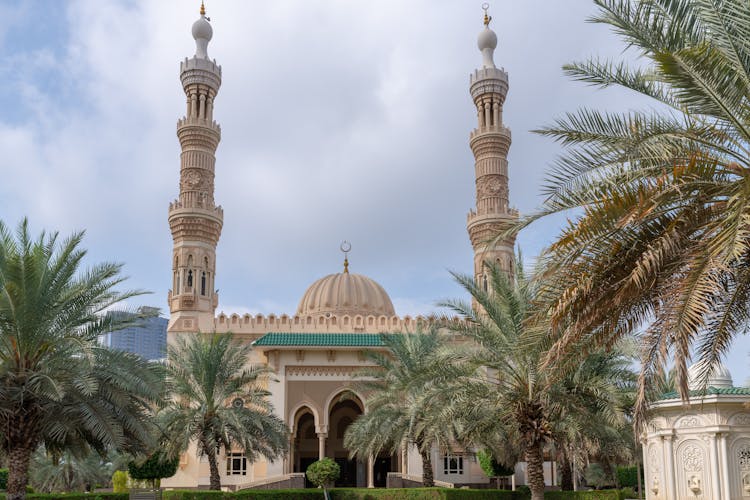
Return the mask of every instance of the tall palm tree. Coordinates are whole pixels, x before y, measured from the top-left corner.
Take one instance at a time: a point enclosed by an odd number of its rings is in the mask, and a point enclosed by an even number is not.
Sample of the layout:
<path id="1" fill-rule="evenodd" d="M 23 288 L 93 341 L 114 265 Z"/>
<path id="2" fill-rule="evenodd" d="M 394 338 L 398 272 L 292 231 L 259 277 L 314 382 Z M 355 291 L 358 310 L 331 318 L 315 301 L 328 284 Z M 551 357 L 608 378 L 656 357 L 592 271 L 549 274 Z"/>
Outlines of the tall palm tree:
<path id="1" fill-rule="evenodd" d="M 375 456 L 384 451 L 392 455 L 402 446 L 415 446 L 422 457 L 423 485 L 427 487 L 435 486 L 431 452 L 433 445 L 446 448 L 452 441 L 453 424 L 450 419 L 443 418 L 444 407 L 438 403 L 438 399 L 429 397 L 435 387 L 440 387 L 442 380 L 436 366 L 440 365 L 447 348 L 445 337 L 434 326 L 426 332 L 380 335 L 387 351 L 370 351 L 365 354 L 373 363 L 375 367 L 361 371 L 358 386 L 367 396 L 366 404 L 368 411 L 349 426 L 345 434 L 344 445 L 355 456 L 364 458 Z"/>
<path id="2" fill-rule="evenodd" d="M 122 283 L 121 265 L 105 263 L 81 272 L 79 268 L 86 252 L 79 248 L 83 234 L 78 232 L 61 243 L 57 233 L 44 234 L 33 240 L 25 219 L 14 234 L 0 222 L 0 429 L 0 446 L 7 451 L 9 471 L 7 498 L 13 500 L 25 498 L 31 452 L 41 445 L 54 452 L 72 449 L 82 454 L 91 449 L 133 449 L 149 443 L 151 407 L 162 399 L 162 370 L 135 355 L 108 350 L 97 343 L 98 336 L 118 327 L 118 318 L 102 312 L 138 292 L 116 292 L 115 287 Z"/>
<path id="3" fill-rule="evenodd" d="M 746 0 L 594 0 L 599 10 L 592 21 L 609 25 L 639 57 L 636 67 L 626 62 L 595 59 L 565 66 L 564 71 L 575 79 L 603 88 L 615 85 L 651 99 L 649 110 L 615 114 L 583 108 L 538 131 L 562 143 L 567 149 L 549 176 L 545 202 L 540 212 L 526 219 L 522 225 L 548 214 L 572 211 L 570 224 L 560 233 L 544 257 L 544 314 L 552 315 L 555 344 L 547 361 L 562 360 L 572 346 L 603 346 L 640 329 L 643 352 L 636 416 L 640 422 L 645 410 L 647 387 L 669 356 L 674 355 L 681 394 L 687 396 L 687 363 L 693 351 L 702 363 L 705 383 L 711 365 L 721 358 L 736 335 L 745 331 L 750 319 L 750 111 L 750 14 Z"/>
<path id="4" fill-rule="evenodd" d="M 543 500 L 544 490 L 543 453 L 546 446 L 553 441 L 556 431 L 562 423 L 574 420 L 580 423 L 593 416 L 614 425 L 624 421 L 624 412 L 619 403 L 615 378 L 601 375 L 605 370 L 583 369 L 568 376 L 557 371 L 541 369 L 540 364 L 546 352 L 546 323 L 532 321 L 537 282 L 525 276 L 520 258 L 518 258 L 511 278 L 496 265 L 487 264 L 490 276 L 490 286 L 487 290 L 468 276 L 455 275 L 458 282 L 465 288 L 480 307 L 476 309 L 463 301 L 450 301 L 443 304 L 463 316 L 463 322 L 447 321 L 446 326 L 454 332 L 473 341 L 463 352 L 458 351 L 451 363 L 440 368 L 448 384 L 439 390 L 444 394 L 445 411 L 461 424 L 460 440 L 489 446 L 492 450 L 521 447 L 526 461 L 532 500 Z"/>
<path id="5" fill-rule="evenodd" d="M 266 387 L 269 372 L 265 367 L 248 365 L 252 349 L 251 344 L 235 342 L 230 334 L 198 334 L 179 337 L 168 349 L 168 383 L 172 392 L 171 399 L 159 416 L 172 455 L 185 451 L 192 441 L 196 443 L 199 454 L 207 457 L 210 468 L 210 489 L 219 490 L 221 486 L 217 455 L 222 449 L 230 453 L 234 447 L 242 449 L 247 460 L 253 462 L 260 456 L 273 461 L 285 453 L 288 445 L 288 429 L 283 421 L 275 415 Z"/>

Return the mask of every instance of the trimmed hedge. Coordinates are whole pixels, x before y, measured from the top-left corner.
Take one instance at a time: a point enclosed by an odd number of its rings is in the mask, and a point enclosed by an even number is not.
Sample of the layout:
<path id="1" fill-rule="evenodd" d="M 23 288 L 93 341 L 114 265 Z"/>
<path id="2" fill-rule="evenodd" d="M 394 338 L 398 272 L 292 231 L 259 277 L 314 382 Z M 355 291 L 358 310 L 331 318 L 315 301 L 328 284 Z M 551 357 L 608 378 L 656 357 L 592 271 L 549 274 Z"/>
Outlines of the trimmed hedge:
<path id="1" fill-rule="evenodd" d="M 37 493 L 27 494 L 26 498 L 30 500 L 128 500 L 129 496 L 127 493 L 88 493 L 76 492 L 74 493 L 61 493 L 41 494 Z M 1 494 L 0 497 L 5 498 L 5 494 Z"/>
<path id="2" fill-rule="evenodd" d="M 278 490 L 245 490 L 234 493 L 226 500 L 252 500 L 256 499 L 263 500 L 282 500 L 286 499 L 295 500 L 319 500 L 324 499 L 323 490 L 319 489 L 282 489 Z"/>
<path id="3" fill-rule="evenodd" d="M 522 493 L 505 490 L 481 490 L 459 489 L 431 488 L 379 489 L 346 489 L 341 488 L 329 490 L 333 500 L 526 500 L 527 496 Z"/>
<path id="4" fill-rule="evenodd" d="M 545 492 L 544 498 L 552 500 L 620 500 L 620 490 L 590 490 L 588 491 L 551 491 Z"/>
<path id="5" fill-rule="evenodd" d="M 332 500 L 527 500 L 528 496 L 524 493 L 505 490 L 477 490 L 430 488 L 381 489 L 350 488 L 337 488 L 328 490 Z M 163 492 L 163 500 L 288 500 L 320 500 L 324 498 L 322 489 L 289 489 L 287 490 L 244 490 L 234 493 L 200 490 L 171 490 Z"/>
<path id="6" fill-rule="evenodd" d="M 324 498 L 322 490 L 316 489 L 294 489 L 260 490 L 247 489 L 232 493 L 226 493 L 221 491 L 199 490 L 166 490 L 162 492 L 162 500 L 169 500 L 252 500 L 256 499 L 263 500 L 281 500 L 285 499 L 294 500 L 320 500 Z"/>
<path id="7" fill-rule="evenodd" d="M 7 487 L 8 474 L 8 470 L 7 468 L 4 468 L 0 469 L 0 490 L 5 490 Z"/>
<path id="8" fill-rule="evenodd" d="M 227 496 L 232 495 L 229 493 L 225 493 L 221 491 L 203 490 L 167 490 L 162 492 L 162 500 L 217 500 L 226 495 Z"/>

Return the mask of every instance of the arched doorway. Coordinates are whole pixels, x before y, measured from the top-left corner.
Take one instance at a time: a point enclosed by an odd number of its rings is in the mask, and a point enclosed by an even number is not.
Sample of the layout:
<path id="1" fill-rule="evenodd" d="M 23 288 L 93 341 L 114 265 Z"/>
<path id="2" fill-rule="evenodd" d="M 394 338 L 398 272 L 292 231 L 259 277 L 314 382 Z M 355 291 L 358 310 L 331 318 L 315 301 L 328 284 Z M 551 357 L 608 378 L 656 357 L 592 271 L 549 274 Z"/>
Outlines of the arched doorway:
<path id="1" fill-rule="evenodd" d="M 315 417 L 311 410 L 306 407 L 302 407 L 296 414 L 294 420 L 294 432 L 292 444 L 292 472 L 305 472 L 308 466 L 319 458 L 319 440 L 316 432 Z"/>
<path id="2" fill-rule="evenodd" d="M 341 469 L 340 479 L 336 483 L 336 487 L 361 487 L 366 486 L 367 461 L 349 459 L 349 452 L 344 446 L 344 437 L 346 430 L 353 421 L 363 413 L 363 405 L 357 398 L 353 397 L 342 398 L 338 397 L 330 408 L 329 416 L 328 437 L 326 445 L 326 455 L 332 458 L 337 462 Z"/>

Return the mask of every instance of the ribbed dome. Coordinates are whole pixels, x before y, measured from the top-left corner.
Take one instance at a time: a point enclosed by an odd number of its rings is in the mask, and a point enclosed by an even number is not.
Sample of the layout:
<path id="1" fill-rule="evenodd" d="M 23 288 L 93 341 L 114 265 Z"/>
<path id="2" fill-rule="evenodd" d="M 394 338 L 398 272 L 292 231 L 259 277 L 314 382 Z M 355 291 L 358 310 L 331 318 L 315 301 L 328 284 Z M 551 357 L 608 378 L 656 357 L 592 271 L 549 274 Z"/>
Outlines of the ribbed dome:
<path id="1" fill-rule="evenodd" d="M 364 315 L 378 315 L 395 316 L 393 305 L 388 295 L 381 285 L 366 276 L 344 272 L 323 277 L 312 284 L 303 295 L 296 313 L 301 316 L 310 315 Z"/>
<path id="2" fill-rule="evenodd" d="M 733 388 L 733 382 L 731 374 L 727 367 L 722 363 L 717 363 L 712 369 L 707 381 L 707 387 L 724 388 Z M 690 390 L 700 390 L 703 388 L 700 383 L 700 373 L 703 367 L 697 363 L 689 367 L 688 372 L 688 385 Z"/>

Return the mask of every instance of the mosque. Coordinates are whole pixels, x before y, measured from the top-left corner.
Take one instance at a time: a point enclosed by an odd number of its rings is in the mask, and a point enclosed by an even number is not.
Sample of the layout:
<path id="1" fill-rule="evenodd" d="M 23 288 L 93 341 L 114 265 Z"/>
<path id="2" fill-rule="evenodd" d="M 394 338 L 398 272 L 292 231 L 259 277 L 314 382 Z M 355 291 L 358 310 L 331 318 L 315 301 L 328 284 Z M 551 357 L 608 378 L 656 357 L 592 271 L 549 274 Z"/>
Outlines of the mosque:
<path id="1" fill-rule="evenodd" d="M 215 102 L 222 80 L 221 66 L 208 56 L 208 45 L 214 33 L 202 5 L 199 19 L 191 26 L 196 45 L 195 54 L 180 63 L 180 78 L 186 97 L 185 116 L 177 121 L 177 134 L 181 147 L 179 197 L 169 205 L 168 219 L 173 239 L 173 281 L 168 296 L 169 312 L 168 343 L 180 335 L 198 332 L 230 332 L 240 341 L 254 344 L 252 362 L 267 364 L 275 374 L 270 386 L 272 405 L 291 430 L 290 452 L 277 462 L 248 462 L 240 450 L 218 459 L 226 467 L 222 474 L 222 484 L 230 488 L 303 486 L 306 466 L 322 457 L 334 458 L 343 469 L 339 486 L 376 487 L 421 482 L 421 459 L 414 449 L 361 461 L 351 460 L 342 440 L 347 426 L 367 410 L 364 396 L 341 398 L 341 394 L 352 389 L 352 375 L 368 364 L 361 349 L 381 349 L 380 332 L 411 332 L 423 318 L 397 315 L 387 291 L 373 279 L 349 271 L 346 258 L 341 272 L 330 274 L 314 282 L 303 294 L 294 315 L 216 315 L 218 296 L 216 289 L 216 249 L 222 229 L 223 212 L 214 199 L 215 153 L 221 137 L 221 128 L 213 118 Z M 509 271 L 514 263 L 514 240 L 486 244 L 491 234 L 503 223 L 519 216 L 509 205 L 507 156 L 512 135 L 502 122 L 503 105 L 508 89 L 508 75 L 492 61 L 498 38 L 489 26 L 491 20 L 485 13 L 484 26 L 477 39 L 482 63 L 469 77 L 469 90 L 477 116 L 477 126 L 469 135 L 469 145 L 475 157 L 476 205 L 467 216 L 467 228 L 474 251 L 474 277 L 486 286 L 484 261 L 493 261 Z M 457 485 L 488 483 L 472 451 L 444 455 L 436 449 L 431 453 L 437 481 Z M 192 449 L 182 455 L 177 475 L 162 482 L 165 487 L 206 487 L 209 483 L 209 464 Z M 550 480 L 555 470 L 549 462 L 545 469 Z M 523 473 L 521 468 L 518 477 L 522 483 Z"/>

